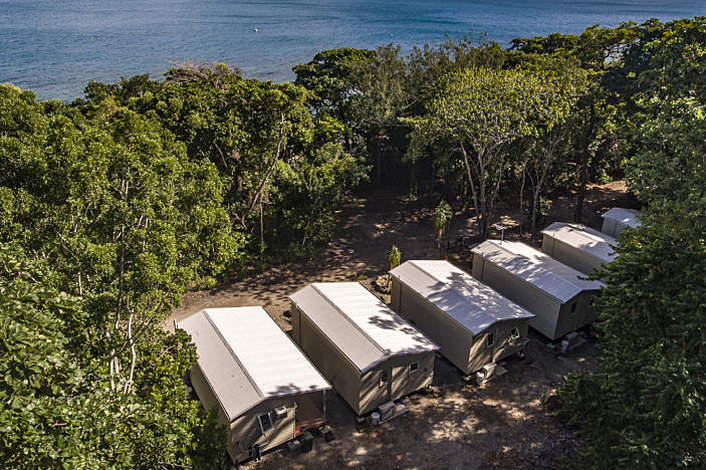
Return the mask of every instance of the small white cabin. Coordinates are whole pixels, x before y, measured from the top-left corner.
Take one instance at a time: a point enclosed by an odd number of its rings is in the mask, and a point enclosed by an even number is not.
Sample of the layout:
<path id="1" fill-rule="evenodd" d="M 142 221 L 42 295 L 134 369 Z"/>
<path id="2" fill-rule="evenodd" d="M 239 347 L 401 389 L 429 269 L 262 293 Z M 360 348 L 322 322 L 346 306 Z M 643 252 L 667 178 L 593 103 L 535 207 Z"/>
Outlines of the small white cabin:
<path id="1" fill-rule="evenodd" d="M 633 209 L 617 208 L 613 208 L 602 215 L 603 223 L 601 231 L 606 234 L 615 238 L 626 228 L 636 228 L 640 223 L 638 219 L 642 212 Z"/>
<path id="2" fill-rule="evenodd" d="M 574 269 L 525 244 L 518 242 L 494 240 L 487 240 L 473 249 L 473 276 L 533 313 L 535 317 L 530 320 L 529 325 L 553 341 L 596 320 L 596 315 L 593 308 L 593 298 L 600 293 L 603 282 L 584 280 L 585 274 Z"/>
<path id="3" fill-rule="evenodd" d="M 433 340 L 441 346 L 441 353 L 465 374 L 470 374 L 480 370 L 486 365 L 522 351 L 527 342 L 528 322 L 534 315 L 447 261 L 439 260 L 413 260 L 404 263 L 390 271 L 392 279 L 392 307 Z"/>
<path id="4" fill-rule="evenodd" d="M 291 295 L 292 309 L 293 337 L 297 343 L 350 406 L 357 415 L 363 415 L 384 404 L 391 402 L 431 384 L 433 377 L 435 353 L 439 347 L 393 311 L 381 300 L 357 282 L 314 283 Z"/>
<path id="5" fill-rule="evenodd" d="M 262 307 L 239 307 L 235 308 L 216 308 L 203 310 L 178 323 L 177 327 L 189 333 L 197 349 L 198 359 L 190 374 L 191 383 L 205 409 L 216 408 L 222 422 L 228 426 L 229 436 L 226 448 L 234 462 L 242 461 L 294 439 L 299 433 L 325 424 L 325 392 L 331 389 L 329 384 Z"/>
<path id="6" fill-rule="evenodd" d="M 555 222 L 543 230 L 542 251 L 558 261 L 586 274 L 591 274 L 614 260 L 616 255 L 613 248 L 616 243 L 615 238 L 581 224 Z"/>

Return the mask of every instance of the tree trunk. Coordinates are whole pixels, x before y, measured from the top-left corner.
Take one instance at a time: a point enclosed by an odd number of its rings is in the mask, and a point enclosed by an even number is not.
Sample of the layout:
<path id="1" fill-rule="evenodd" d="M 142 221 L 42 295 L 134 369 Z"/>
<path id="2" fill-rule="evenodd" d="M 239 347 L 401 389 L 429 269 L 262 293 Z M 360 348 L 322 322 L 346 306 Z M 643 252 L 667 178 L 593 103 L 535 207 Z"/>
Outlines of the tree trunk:
<path id="1" fill-rule="evenodd" d="M 262 192 L 271 175 L 280 156 L 282 143 L 284 136 L 284 123 L 285 117 L 282 112 L 280 115 L 280 130 L 275 155 L 267 171 L 247 209 L 240 219 L 241 226 L 246 228 L 246 220 L 248 216 L 253 209 L 255 205 L 261 197 Z"/>
<path id="2" fill-rule="evenodd" d="M 474 181 L 473 182 L 471 169 L 467 153 L 463 144 L 463 142 L 460 143 L 460 148 L 464 159 L 464 163 L 466 168 L 467 176 L 471 189 L 473 205 L 475 212 L 476 216 L 476 220 L 479 230 L 479 234 L 481 234 L 481 221 L 477 193 Z"/>
<path id="3" fill-rule="evenodd" d="M 532 208 L 531 212 L 530 231 L 530 244 L 534 243 L 536 236 L 536 220 L 539 191 L 533 191 Z"/>
<path id="4" fill-rule="evenodd" d="M 488 230 L 487 217 L 486 183 L 485 172 L 485 155 L 479 155 L 479 198 L 480 212 L 481 214 L 479 230 L 481 239 L 486 239 Z"/>
<path id="5" fill-rule="evenodd" d="M 589 178 L 590 146 L 593 137 L 595 125 L 594 121 L 595 119 L 594 108 L 590 107 L 590 114 L 586 129 L 580 168 L 580 178 L 577 196 L 577 201 L 574 216 L 574 221 L 578 223 L 582 223 L 583 208 L 585 197 L 585 193 Z"/>
<path id="6" fill-rule="evenodd" d="M 580 171 L 580 180 L 577 195 L 576 209 L 574 215 L 574 221 L 578 223 L 582 223 L 582 214 L 585 197 L 585 193 L 589 175 L 588 166 L 589 157 L 588 148 L 585 148 L 583 154 Z"/>
<path id="7" fill-rule="evenodd" d="M 523 233 L 524 212 L 523 201 L 523 196 L 526 179 L 526 162 L 524 166 L 523 164 L 521 184 L 519 198 L 519 229 L 520 235 L 524 240 Z"/>

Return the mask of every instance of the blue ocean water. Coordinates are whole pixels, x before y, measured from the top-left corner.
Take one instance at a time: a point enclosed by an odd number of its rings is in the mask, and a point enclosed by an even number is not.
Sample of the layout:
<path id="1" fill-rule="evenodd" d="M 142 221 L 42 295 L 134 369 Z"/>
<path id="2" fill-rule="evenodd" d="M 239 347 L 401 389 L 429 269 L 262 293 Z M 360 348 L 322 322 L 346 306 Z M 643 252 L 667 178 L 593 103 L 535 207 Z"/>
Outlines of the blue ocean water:
<path id="1" fill-rule="evenodd" d="M 140 73 L 149 73 L 156 79 L 169 67 L 170 61 L 223 62 L 242 68 L 245 76 L 276 81 L 292 79 L 291 66 L 309 61 L 317 51 L 343 46 L 372 47 L 393 42 L 409 51 L 412 46 L 470 34 L 476 37 L 482 33 L 505 46 L 511 38 L 549 34 L 553 32 L 579 33 L 592 24 L 613 26 L 627 20 L 642 21 L 649 18 L 665 20 L 706 15 L 706 0 L 579 0 L 571 1 L 549 0 L 268 0 L 0 0 L 0 82 L 10 82 L 35 92 L 40 99 L 55 98 L 70 100 L 79 96 L 88 80 L 111 82 Z"/>

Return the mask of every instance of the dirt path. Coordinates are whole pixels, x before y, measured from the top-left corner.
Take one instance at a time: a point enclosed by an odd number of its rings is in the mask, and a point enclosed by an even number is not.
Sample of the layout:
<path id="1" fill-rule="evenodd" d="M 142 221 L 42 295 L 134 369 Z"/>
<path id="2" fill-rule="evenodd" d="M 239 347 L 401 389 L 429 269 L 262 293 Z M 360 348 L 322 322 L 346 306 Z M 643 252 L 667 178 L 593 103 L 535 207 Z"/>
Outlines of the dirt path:
<path id="1" fill-rule="evenodd" d="M 262 462 L 248 464 L 254 468 L 351 468 L 400 469 L 453 468 L 463 469 L 554 468 L 571 456 L 581 444 L 544 409 L 543 401 L 569 371 L 581 368 L 596 368 L 597 347 L 591 341 L 565 356 L 556 356 L 546 347 L 544 338 L 532 331 L 526 360 L 511 360 L 505 365 L 509 372 L 479 387 L 466 385 L 455 368 L 444 359 L 437 359 L 435 368 L 434 395 L 415 394 L 408 399 L 410 413 L 364 433 L 357 432 L 352 411 L 339 396 L 331 393 L 328 417 L 337 438 L 329 444 L 317 438 L 314 451 L 304 454 L 283 449 L 268 454 Z M 277 267 L 251 279 L 224 283 L 209 291 L 186 294 L 181 309 L 173 311 L 173 319 L 180 320 L 206 307 L 262 305 L 286 332 L 291 329 L 286 311 L 290 308 L 287 296 L 312 282 L 361 280 L 369 289 L 372 280 L 386 271 L 385 252 L 394 244 L 400 248 L 403 259 L 439 257 L 431 226 L 432 202 L 374 193 L 367 198 L 349 204 L 338 215 L 339 224 L 336 241 L 312 261 Z M 623 182 L 590 187 L 586 197 L 585 220 L 588 225 L 600 227 L 600 213 L 614 206 L 631 207 Z M 460 235 L 471 240 L 476 234 L 473 219 L 457 216 L 452 221 L 446 237 L 454 245 Z M 545 226 L 556 220 L 571 221 L 574 203 L 568 198 L 555 199 Z M 517 228 L 517 212 L 507 211 L 498 218 L 504 224 Z M 471 269 L 452 249 L 451 258 L 466 269 Z M 516 229 L 510 229 L 505 237 L 517 239 Z"/>

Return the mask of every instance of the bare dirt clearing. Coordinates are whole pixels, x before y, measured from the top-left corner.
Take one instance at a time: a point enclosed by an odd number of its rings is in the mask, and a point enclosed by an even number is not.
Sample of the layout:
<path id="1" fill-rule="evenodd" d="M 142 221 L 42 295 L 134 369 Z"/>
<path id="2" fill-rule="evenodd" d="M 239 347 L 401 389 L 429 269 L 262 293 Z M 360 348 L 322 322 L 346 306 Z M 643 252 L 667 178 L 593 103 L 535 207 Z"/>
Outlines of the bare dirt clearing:
<path id="1" fill-rule="evenodd" d="M 509 360 L 506 365 L 508 372 L 479 387 L 464 383 L 460 374 L 450 363 L 441 358 L 436 361 L 433 393 L 412 395 L 408 403 L 409 413 L 366 432 L 357 432 L 352 411 L 339 396 L 331 393 L 326 410 L 337 439 L 329 443 L 316 438 L 314 450 L 304 454 L 283 449 L 268 453 L 262 462 L 248 464 L 254 468 L 387 468 L 403 469 L 444 468 L 472 469 L 505 468 L 555 468 L 568 461 L 581 444 L 545 408 L 543 401 L 569 371 L 580 368 L 595 369 L 598 351 L 595 343 L 589 342 L 564 356 L 556 356 L 546 346 L 547 339 L 531 331 L 526 360 Z M 287 313 L 289 306 L 288 295 L 312 282 L 361 280 L 370 289 L 372 280 L 387 271 L 385 252 L 394 244 L 400 248 L 403 259 L 439 257 L 431 223 L 433 203 L 382 194 L 376 194 L 347 205 L 340 214 L 337 237 L 330 247 L 311 261 L 278 267 L 246 280 L 225 282 L 210 291 L 190 293 L 184 296 L 182 307 L 174 311 L 172 318 L 178 321 L 206 307 L 262 305 L 285 331 L 291 330 Z M 589 226 L 600 227 L 600 214 L 612 206 L 631 207 L 622 181 L 588 188 L 583 219 Z M 476 233 L 474 219 L 456 214 L 445 236 L 454 247 L 458 236 L 470 241 Z M 557 220 L 571 221 L 574 202 L 568 198 L 555 199 L 545 225 Z M 507 211 L 498 218 L 504 224 L 517 227 L 517 212 Z M 467 271 L 471 268 L 453 248 L 450 258 Z M 517 229 L 509 229 L 505 237 L 518 238 Z"/>

